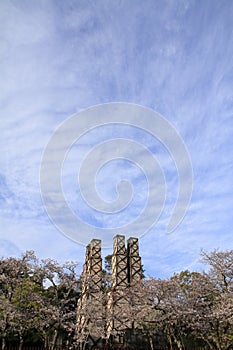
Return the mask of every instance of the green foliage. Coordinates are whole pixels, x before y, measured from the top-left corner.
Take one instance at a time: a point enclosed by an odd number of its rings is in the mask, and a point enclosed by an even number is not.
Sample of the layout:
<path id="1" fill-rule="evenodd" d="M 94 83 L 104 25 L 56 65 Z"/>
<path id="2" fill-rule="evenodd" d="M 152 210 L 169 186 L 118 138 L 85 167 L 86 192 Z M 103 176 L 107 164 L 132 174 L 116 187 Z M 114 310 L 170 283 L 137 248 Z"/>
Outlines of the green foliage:
<path id="1" fill-rule="evenodd" d="M 33 252 L 29 251 L 24 254 L 21 259 L 9 258 L 0 260 L 0 333 L 2 341 L 2 349 L 6 347 L 6 342 L 14 342 L 17 338 L 20 343 L 39 343 L 43 342 L 47 348 L 53 348 L 58 334 L 61 330 L 67 337 L 74 333 L 75 316 L 77 300 L 79 295 L 77 288 L 78 279 L 75 271 L 77 264 L 73 263 L 67 263 L 60 266 L 56 261 L 48 260 L 39 262 Z M 50 285 L 48 288 L 48 281 Z"/>
<path id="2" fill-rule="evenodd" d="M 209 253 L 201 252 L 202 260 L 210 266 L 207 272 L 192 272 L 187 270 L 174 274 L 171 278 L 164 280 L 149 278 L 124 291 L 124 298 L 131 301 L 128 305 L 124 304 L 124 312 L 134 326 L 135 331 L 146 335 L 152 345 L 155 339 L 164 339 L 162 347 L 176 348 L 180 350 L 195 345 L 203 349 L 212 349 L 223 350 L 232 349 L 233 339 L 233 250 L 223 252 L 216 250 Z M 62 265 L 51 259 L 40 261 L 35 257 L 34 252 L 25 252 L 21 259 L 9 258 L 0 260 L 0 336 L 2 343 L 2 350 L 6 349 L 6 342 L 11 343 L 43 344 L 46 349 L 53 350 L 59 335 L 71 345 L 74 343 L 77 301 L 80 293 L 79 280 L 75 271 L 76 263 L 66 263 Z M 105 258 L 105 267 L 103 271 L 104 283 L 101 295 L 106 296 L 111 289 L 111 254 Z M 90 315 L 99 313 L 95 306 L 89 303 Z"/>
<path id="3" fill-rule="evenodd" d="M 104 263 L 104 265 L 106 273 L 111 274 L 112 270 L 112 254 L 108 254 L 110 255 L 105 256 Z"/>

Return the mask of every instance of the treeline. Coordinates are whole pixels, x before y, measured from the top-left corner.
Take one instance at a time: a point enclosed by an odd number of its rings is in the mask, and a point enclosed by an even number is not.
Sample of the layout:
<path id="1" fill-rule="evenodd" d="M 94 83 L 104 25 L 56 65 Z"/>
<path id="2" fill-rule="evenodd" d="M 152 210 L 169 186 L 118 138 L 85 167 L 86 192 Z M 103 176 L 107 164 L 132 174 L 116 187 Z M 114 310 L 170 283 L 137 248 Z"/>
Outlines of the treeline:
<path id="1" fill-rule="evenodd" d="M 210 253 L 202 252 L 201 258 L 207 265 L 207 272 L 196 272 L 184 271 L 167 279 L 160 279 L 152 278 L 146 279 L 122 292 L 122 299 L 131 301 L 123 306 L 121 317 L 125 315 L 128 324 L 133 325 L 133 334 L 139 334 L 146 339 L 150 348 L 175 349 L 195 349 L 193 348 L 224 350 L 233 349 L 233 250 L 223 252 L 217 250 Z M 61 265 L 51 259 L 38 261 L 33 252 L 27 252 L 21 259 L 9 258 L 0 260 L 0 336 L 3 350 L 10 344 L 18 343 L 20 348 L 24 343 L 42 343 L 46 349 L 53 350 L 59 339 L 66 348 L 78 348 L 81 343 L 78 334 L 84 335 L 83 329 L 79 329 L 76 325 L 77 315 L 77 301 L 80 295 L 80 285 L 75 263 L 68 263 Z M 88 334 L 93 332 L 101 333 L 105 344 L 108 342 L 106 334 L 105 320 L 101 321 L 98 316 L 102 315 L 103 310 L 97 310 L 90 300 L 85 311 L 92 320 L 89 330 L 87 321 L 85 331 L 86 340 L 88 343 Z M 111 288 L 106 282 L 99 297 L 105 299 Z M 112 321 L 120 315 L 111 313 Z M 93 320 L 97 319 L 96 326 Z M 82 343 L 82 348 L 86 345 Z"/>
<path id="2" fill-rule="evenodd" d="M 210 253 L 204 252 L 201 253 L 202 261 L 208 265 L 208 271 L 203 273 L 184 271 L 175 275 L 167 280 L 160 280 L 152 278 L 144 282 L 143 287 L 145 289 L 147 297 L 153 302 L 149 305 L 152 309 L 148 309 L 148 303 L 146 303 L 145 314 L 139 321 L 149 335 L 163 334 L 166 338 L 171 350 L 175 344 L 178 349 L 191 349 L 195 344 L 203 349 L 211 349 L 224 350 L 233 349 L 233 250 L 223 252 L 216 250 Z"/>
<path id="3" fill-rule="evenodd" d="M 12 257 L 0 260 L 0 330 L 1 348 L 3 350 L 10 345 L 19 344 L 19 349 L 21 349 L 23 344 L 41 344 L 47 349 L 53 350 L 58 340 L 58 336 L 63 338 L 67 343 L 72 342 L 74 336 L 76 316 L 76 307 L 79 294 L 79 281 L 76 272 L 76 263 L 68 262 L 62 265 L 55 261 L 50 259 L 38 261 L 33 251 L 28 251 L 22 257 L 17 259 Z"/>

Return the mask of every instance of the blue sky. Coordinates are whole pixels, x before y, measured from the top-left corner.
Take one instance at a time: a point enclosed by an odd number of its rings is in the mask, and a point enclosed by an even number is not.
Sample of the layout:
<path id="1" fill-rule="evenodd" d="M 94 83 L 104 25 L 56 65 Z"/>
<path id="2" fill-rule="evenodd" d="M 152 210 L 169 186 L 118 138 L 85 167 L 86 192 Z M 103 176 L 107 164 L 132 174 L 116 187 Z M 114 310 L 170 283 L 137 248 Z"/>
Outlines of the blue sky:
<path id="1" fill-rule="evenodd" d="M 233 167 L 233 4 L 232 0 L 214 1 L 143 1 L 97 1 L 13 1 L 1 0 L 0 5 L 0 97 L 1 130 L 0 185 L 1 226 L 0 239 L 0 256 L 18 256 L 27 249 L 33 249 L 40 258 L 51 257 L 60 261 L 76 260 L 83 264 L 85 248 L 62 235 L 54 226 L 47 216 L 41 200 L 39 178 L 41 159 L 46 145 L 57 127 L 69 117 L 91 106 L 109 102 L 130 102 L 151 108 L 165 117 L 176 129 L 184 141 L 191 157 L 194 177 L 192 198 L 189 210 L 179 227 L 171 234 L 166 234 L 166 224 L 170 214 L 171 206 L 176 202 L 178 181 L 175 167 L 166 150 L 148 135 L 143 135 L 137 130 L 125 130 L 121 127 L 94 131 L 83 139 L 81 144 L 85 150 L 91 149 L 98 140 L 113 136 L 131 137 L 155 151 L 165 174 L 167 186 L 167 197 L 164 210 L 156 226 L 140 239 L 140 251 L 147 274 L 159 277 L 168 277 L 175 271 L 200 269 L 199 258 L 200 249 L 232 249 Z M 128 212 L 123 214 L 122 222 L 132 219 L 143 204 L 143 195 L 146 190 L 144 178 L 133 165 L 114 162 L 100 172 L 98 187 L 99 193 L 108 200 L 115 196 L 114 181 L 118 181 L 116 174 L 129 177 L 135 187 L 135 197 Z M 75 144 L 67 158 L 63 182 L 67 200 L 74 211 L 79 210 L 83 219 L 91 224 L 111 226 L 115 222 L 101 216 L 93 217 L 86 207 L 77 200 L 78 189 L 76 179 L 80 154 L 75 151 L 82 148 Z M 102 254 L 107 254 L 111 251 L 107 249 Z"/>

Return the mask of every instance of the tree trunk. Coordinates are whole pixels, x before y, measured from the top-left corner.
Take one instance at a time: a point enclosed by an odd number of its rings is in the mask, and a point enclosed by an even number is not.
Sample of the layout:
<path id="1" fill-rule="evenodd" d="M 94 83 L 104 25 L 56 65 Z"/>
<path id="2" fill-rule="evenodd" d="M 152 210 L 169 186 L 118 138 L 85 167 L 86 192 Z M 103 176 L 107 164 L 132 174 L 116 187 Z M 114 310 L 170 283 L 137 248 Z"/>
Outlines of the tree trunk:
<path id="1" fill-rule="evenodd" d="M 153 343 L 153 336 L 151 335 L 149 335 L 149 342 L 151 350 L 154 350 Z"/>
<path id="2" fill-rule="evenodd" d="M 85 350 L 87 342 L 85 341 L 84 341 L 80 343 L 80 350 Z"/>
<path id="3" fill-rule="evenodd" d="M 45 332 L 43 332 L 44 345 L 44 349 L 47 350 L 49 349 L 49 345 L 47 333 Z"/>
<path id="4" fill-rule="evenodd" d="M 3 316 L 4 318 L 4 323 L 3 332 L 1 336 L 2 340 L 1 342 L 2 346 L 2 350 L 5 350 L 6 349 L 6 345 L 7 331 L 6 332 L 7 328 L 7 322 L 8 324 L 7 320 L 8 316 L 7 318 L 7 314 Z"/>
<path id="5" fill-rule="evenodd" d="M 178 339 L 174 336 L 173 335 L 174 339 L 174 340 L 179 350 L 183 350 L 183 346 L 180 340 Z"/>
<path id="6" fill-rule="evenodd" d="M 6 336 L 5 332 L 2 336 L 2 340 L 1 344 L 2 342 L 2 348 L 1 346 L 2 350 L 5 350 L 6 346 Z"/>
<path id="7" fill-rule="evenodd" d="M 168 340 L 170 348 L 170 350 L 173 350 L 172 339 L 170 335 L 167 335 Z"/>
<path id="8" fill-rule="evenodd" d="M 19 339 L 19 350 L 22 350 L 23 342 L 23 337 L 21 333 L 20 332 Z"/>
<path id="9" fill-rule="evenodd" d="M 51 348 L 49 349 L 54 350 L 55 348 L 55 347 L 58 335 L 58 331 L 55 329 L 52 341 Z"/>

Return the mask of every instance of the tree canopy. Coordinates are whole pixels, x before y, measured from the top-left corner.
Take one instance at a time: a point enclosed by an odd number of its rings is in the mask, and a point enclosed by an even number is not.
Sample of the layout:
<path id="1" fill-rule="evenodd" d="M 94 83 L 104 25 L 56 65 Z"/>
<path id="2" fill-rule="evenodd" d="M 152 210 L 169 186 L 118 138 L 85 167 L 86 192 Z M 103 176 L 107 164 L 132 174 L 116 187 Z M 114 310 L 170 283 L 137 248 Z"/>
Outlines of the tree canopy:
<path id="1" fill-rule="evenodd" d="M 134 326 L 134 332 L 138 332 L 148 339 L 150 348 L 155 350 L 159 339 L 162 339 L 163 344 L 169 349 L 181 349 L 189 348 L 189 344 L 196 344 L 201 349 L 211 349 L 224 350 L 233 349 L 233 250 L 223 251 L 215 250 L 211 252 L 201 252 L 201 259 L 207 266 L 206 271 L 198 272 L 185 270 L 166 279 L 150 277 L 127 289 L 123 297 L 131 301 L 122 310 Z M 48 259 L 39 261 L 33 251 L 28 251 L 20 258 L 0 258 L 0 329 L 1 349 L 5 350 L 8 344 L 18 343 L 20 350 L 24 343 L 44 344 L 45 349 L 53 350 L 59 342 L 70 348 L 78 348 L 76 329 L 77 311 L 77 302 L 81 292 L 80 287 L 80 278 L 76 272 L 77 263 L 71 262 L 60 264 L 56 260 Z M 106 259 L 106 267 L 102 275 L 107 278 L 99 297 L 104 299 L 106 305 L 106 297 L 111 289 L 111 258 L 109 255 Z M 90 318 L 103 314 L 103 310 L 98 310 L 98 304 L 89 303 L 87 312 Z M 100 321 L 96 326 L 100 328 L 105 324 Z M 87 335 L 93 331 L 87 327 Z"/>

